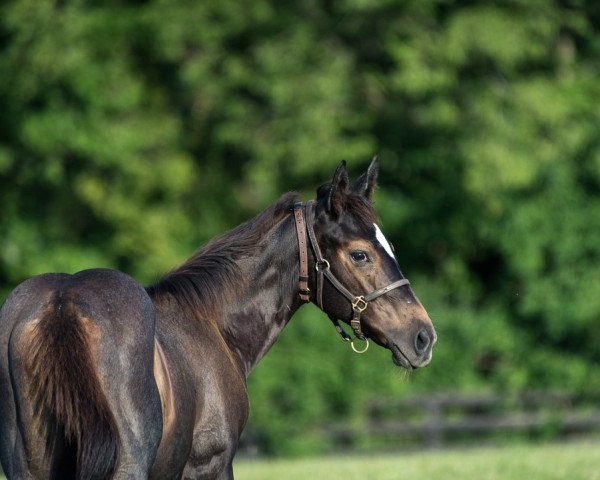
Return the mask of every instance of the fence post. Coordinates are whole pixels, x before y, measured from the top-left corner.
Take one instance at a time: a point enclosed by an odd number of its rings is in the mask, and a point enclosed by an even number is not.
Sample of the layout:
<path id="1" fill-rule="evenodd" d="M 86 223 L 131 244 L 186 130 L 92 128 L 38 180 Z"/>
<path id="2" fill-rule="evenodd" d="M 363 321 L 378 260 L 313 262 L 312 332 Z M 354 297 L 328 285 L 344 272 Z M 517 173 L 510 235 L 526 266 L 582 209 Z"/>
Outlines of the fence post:
<path id="1" fill-rule="evenodd" d="M 442 446 L 444 442 L 444 432 L 443 403 L 436 398 L 432 398 L 427 401 L 425 410 L 429 420 L 426 425 L 425 432 L 425 443 L 430 448 L 437 448 Z"/>

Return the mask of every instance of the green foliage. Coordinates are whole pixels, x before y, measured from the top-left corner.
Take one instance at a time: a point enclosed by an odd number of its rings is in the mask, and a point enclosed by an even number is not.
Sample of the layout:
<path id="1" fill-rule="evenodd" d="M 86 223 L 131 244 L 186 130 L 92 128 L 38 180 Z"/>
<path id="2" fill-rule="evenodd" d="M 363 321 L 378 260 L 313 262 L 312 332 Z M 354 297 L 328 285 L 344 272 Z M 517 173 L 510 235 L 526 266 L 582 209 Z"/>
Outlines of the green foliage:
<path id="1" fill-rule="evenodd" d="M 311 306 L 301 311 L 251 378 L 252 424 L 271 453 L 309 451 L 322 446 L 316 426 L 331 418 L 361 423 L 366 403 L 375 397 L 441 389 L 485 389 L 559 388 L 600 390 L 600 277 L 597 266 L 600 252 L 600 92 L 598 58 L 600 54 L 600 12 L 593 2 L 536 0 L 458 2 L 449 0 L 304 2 L 178 2 L 167 0 L 140 2 L 13 0 L 0 5 L 0 299 L 25 277 L 47 271 L 74 271 L 95 266 L 120 268 L 147 283 L 191 254 L 199 244 L 256 213 L 284 191 L 301 188 L 307 199 L 318 184 L 328 180 L 341 157 L 347 159 L 354 174 L 361 172 L 371 154 L 380 152 L 382 169 L 376 201 L 386 235 L 396 244 L 399 261 L 435 322 L 439 336 L 431 366 L 407 376 L 393 368 L 387 351 L 374 349 L 359 358 L 338 340 L 327 319 Z"/>

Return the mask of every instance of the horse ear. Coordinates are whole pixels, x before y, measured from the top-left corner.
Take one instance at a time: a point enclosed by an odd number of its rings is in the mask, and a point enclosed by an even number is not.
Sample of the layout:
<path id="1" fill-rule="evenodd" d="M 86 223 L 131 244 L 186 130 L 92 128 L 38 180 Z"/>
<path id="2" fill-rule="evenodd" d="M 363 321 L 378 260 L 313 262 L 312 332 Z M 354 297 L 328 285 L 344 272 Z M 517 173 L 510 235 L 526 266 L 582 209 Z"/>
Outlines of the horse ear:
<path id="1" fill-rule="evenodd" d="M 361 175 L 354 183 L 352 186 L 352 190 L 356 193 L 365 196 L 368 200 L 372 200 L 372 195 L 377 185 L 377 180 L 379 169 L 378 156 L 374 156 L 366 172 Z"/>
<path id="2" fill-rule="evenodd" d="M 345 207 L 346 200 L 349 181 L 345 160 L 342 160 L 336 170 L 329 188 L 326 206 L 326 211 L 335 216 L 340 216 Z"/>

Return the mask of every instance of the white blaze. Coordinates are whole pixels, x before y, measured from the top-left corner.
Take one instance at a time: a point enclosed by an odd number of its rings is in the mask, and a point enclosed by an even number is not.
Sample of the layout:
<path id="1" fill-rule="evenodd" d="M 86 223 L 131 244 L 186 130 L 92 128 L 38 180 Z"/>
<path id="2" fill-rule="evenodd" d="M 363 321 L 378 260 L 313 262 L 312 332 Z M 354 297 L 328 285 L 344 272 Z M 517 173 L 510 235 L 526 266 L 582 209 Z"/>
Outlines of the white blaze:
<path id="1" fill-rule="evenodd" d="M 382 232 L 377 224 L 374 224 L 376 235 L 376 237 L 378 241 L 383 247 L 388 254 L 392 257 L 392 259 L 396 260 L 394 253 L 390 244 Z"/>

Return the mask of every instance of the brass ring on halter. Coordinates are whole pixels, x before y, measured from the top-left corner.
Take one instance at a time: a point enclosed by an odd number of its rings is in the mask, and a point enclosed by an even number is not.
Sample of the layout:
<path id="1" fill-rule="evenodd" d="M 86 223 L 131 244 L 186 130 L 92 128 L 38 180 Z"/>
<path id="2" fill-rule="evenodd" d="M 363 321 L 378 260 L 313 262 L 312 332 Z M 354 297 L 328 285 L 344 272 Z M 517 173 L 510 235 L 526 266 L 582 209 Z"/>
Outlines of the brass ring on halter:
<path id="1" fill-rule="evenodd" d="M 369 346 L 369 341 L 366 337 L 365 339 L 365 345 L 363 349 L 357 349 L 354 344 L 354 343 L 357 339 L 352 340 L 351 343 L 351 347 L 354 352 L 358 354 L 362 354 L 366 352 L 368 350 Z"/>

